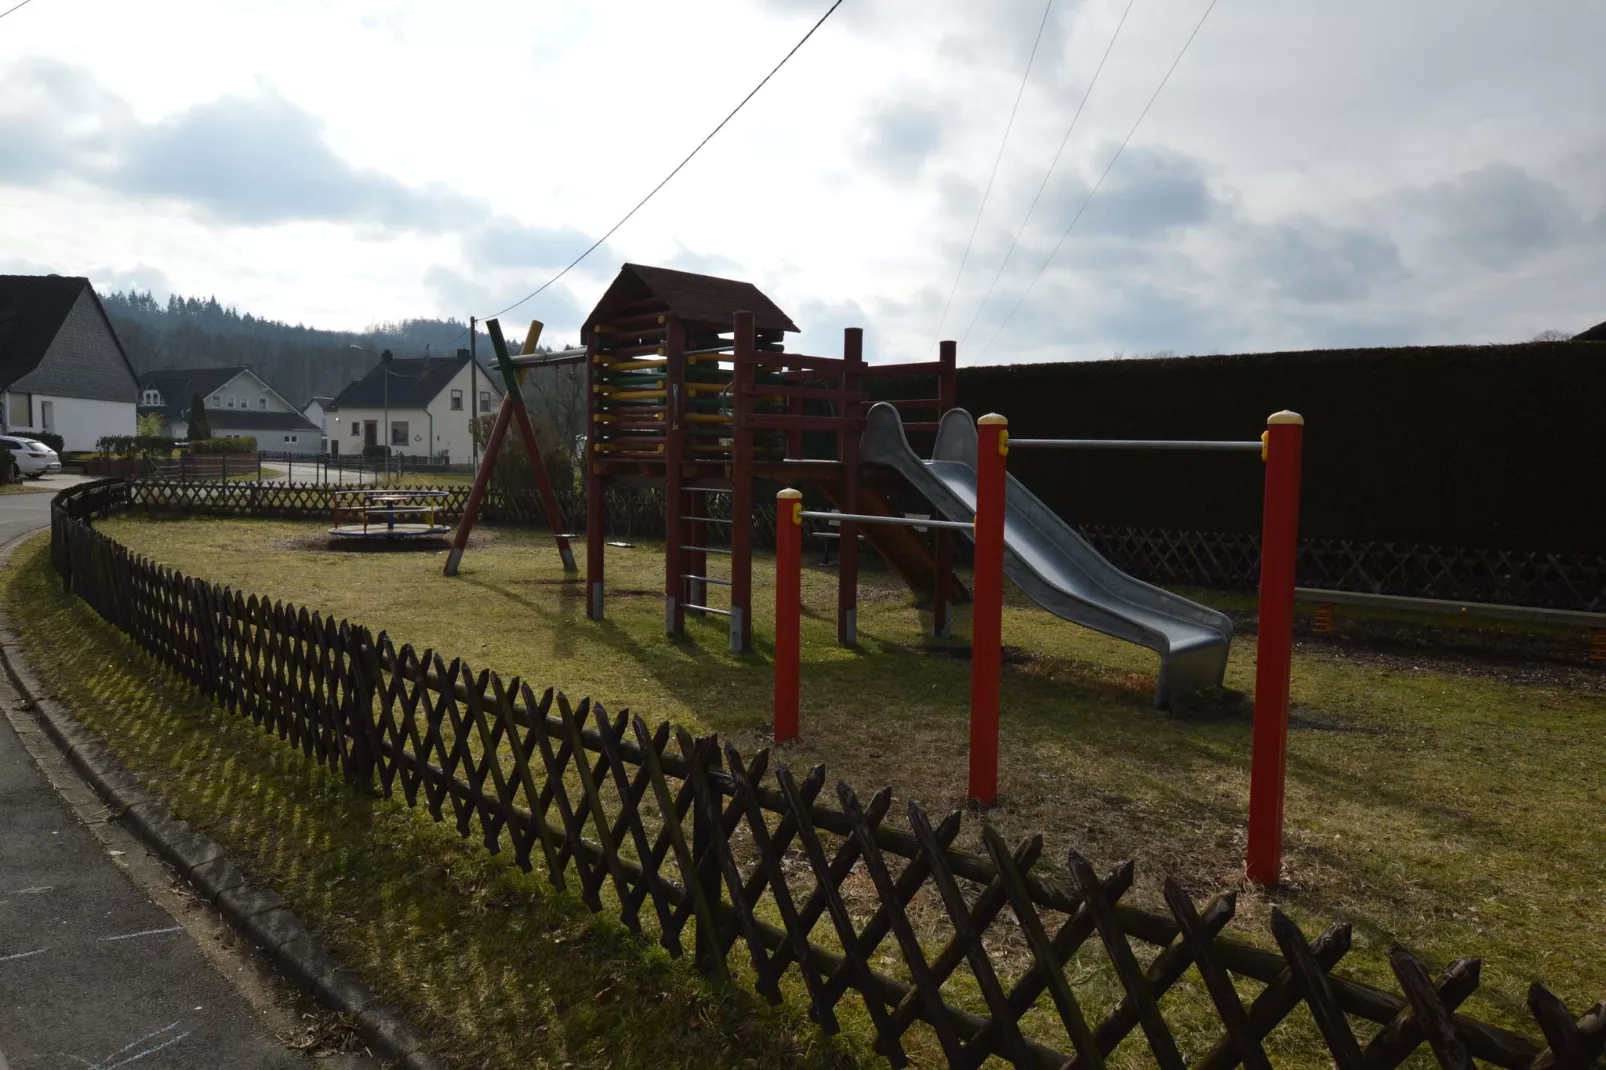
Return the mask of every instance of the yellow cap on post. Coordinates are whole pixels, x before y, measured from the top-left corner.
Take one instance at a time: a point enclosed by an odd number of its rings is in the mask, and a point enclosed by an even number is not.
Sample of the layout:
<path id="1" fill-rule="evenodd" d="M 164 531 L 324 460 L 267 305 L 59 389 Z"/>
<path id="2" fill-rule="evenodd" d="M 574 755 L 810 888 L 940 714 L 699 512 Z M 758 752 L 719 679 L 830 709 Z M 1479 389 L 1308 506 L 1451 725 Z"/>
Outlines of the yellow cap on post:
<path id="1" fill-rule="evenodd" d="M 1270 415 L 1267 420 L 1268 426 L 1281 425 L 1303 425 L 1304 420 L 1301 414 L 1288 410 L 1282 410 Z"/>
<path id="2" fill-rule="evenodd" d="M 1000 426 L 998 445 L 998 452 L 1000 456 L 1008 456 L 1008 433 L 1007 429 L 1008 419 L 1001 414 L 991 413 L 978 418 L 978 426 Z"/>
<path id="3" fill-rule="evenodd" d="M 801 526 L 802 496 L 800 491 L 793 488 L 785 488 L 777 493 L 778 505 L 778 513 L 784 514 L 789 511 L 792 524 L 796 526 Z M 789 508 L 779 503 L 789 503 Z"/>

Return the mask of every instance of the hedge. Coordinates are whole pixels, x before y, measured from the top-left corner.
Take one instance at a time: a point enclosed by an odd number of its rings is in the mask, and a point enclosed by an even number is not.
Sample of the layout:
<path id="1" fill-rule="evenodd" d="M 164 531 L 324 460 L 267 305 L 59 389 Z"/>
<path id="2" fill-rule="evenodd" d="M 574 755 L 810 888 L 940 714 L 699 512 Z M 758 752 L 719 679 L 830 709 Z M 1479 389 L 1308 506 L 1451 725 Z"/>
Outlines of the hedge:
<path id="1" fill-rule="evenodd" d="M 192 440 L 189 445 L 191 452 L 198 454 L 253 454 L 259 451 L 255 437 L 245 436 L 235 437 L 220 437 Z"/>
<path id="2" fill-rule="evenodd" d="M 1301 526 L 1305 536 L 1570 552 L 1597 549 L 1606 526 L 1606 495 L 1599 493 L 1606 467 L 1606 343 L 1568 341 L 1519 345 L 1339 350 L 964 368 L 958 374 L 958 403 L 975 415 L 996 411 L 1009 417 L 1011 437 L 1254 439 L 1262 432 L 1268 414 L 1287 407 L 1306 416 L 1306 439 Z M 1016 450 L 1010 456 L 1010 470 L 1072 524 L 1225 532 L 1259 532 L 1261 465 L 1241 455 Z"/>

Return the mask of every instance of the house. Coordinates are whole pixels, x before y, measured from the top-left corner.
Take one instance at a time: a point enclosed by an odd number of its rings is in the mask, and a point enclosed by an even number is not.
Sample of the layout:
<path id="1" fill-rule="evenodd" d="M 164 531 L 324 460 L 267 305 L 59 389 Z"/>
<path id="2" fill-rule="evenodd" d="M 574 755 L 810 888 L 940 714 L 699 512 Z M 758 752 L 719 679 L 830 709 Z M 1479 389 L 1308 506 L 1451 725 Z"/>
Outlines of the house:
<path id="1" fill-rule="evenodd" d="M 314 396 L 301 409 L 302 414 L 319 427 L 321 439 L 320 453 L 326 454 L 330 453 L 328 438 L 328 410 L 334 400 L 329 397 L 322 397 Z"/>
<path id="2" fill-rule="evenodd" d="M 165 369 L 148 372 L 139 378 L 139 415 L 158 414 L 166 422 L 166 433 L 181 441 L 190 437 L 189 416 L 192 400 L 197 394 L 202 398 L 212 437 L 252 437 L 261 451 L 312 455 L 321 452 L 321 429 L 247 367 Z"/>
<path id="3" fill-rule="evenodd" d="M 103 436 L 135 434 L 137 376 L 89 280 L 82 277 L 0 275 L 0 433 L 43 432 L 61 435 L 65 451 L 91 451 Z"/>
<path id="4" fill-rule="evenodd" d="M 393 453 L 443 458 L 465 464 L 472 456 L 471 420 L 477 415 L 495 414 L 502 396 L 495 378 L 481 368 L 476 370 L 466 350 L 453 358 L 384 359 L 367 375 L 344 389 L 329 406 L 329 452 L 344 455 L 360 454 L 367 447 L 388 445 Z"/>

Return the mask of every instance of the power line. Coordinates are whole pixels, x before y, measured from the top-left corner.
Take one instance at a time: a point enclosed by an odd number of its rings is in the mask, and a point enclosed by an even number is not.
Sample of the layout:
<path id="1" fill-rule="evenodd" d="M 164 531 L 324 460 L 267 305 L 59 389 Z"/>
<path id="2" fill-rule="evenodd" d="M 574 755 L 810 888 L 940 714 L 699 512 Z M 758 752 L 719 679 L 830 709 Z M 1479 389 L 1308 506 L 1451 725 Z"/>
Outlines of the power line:
<path id="1" fill-rule="evenodd" d="M 1025 229 L 1029 223 L 1066 147 L 1126 21 L 1135 0 L 1128 0 L 1125 10 L 1107 46 L 1070 123 L 1020 226 L 1015 233 L 1010 246 L 993 277 L 983 298 L 960 340 L 961 348 L 981 316 L 1014 252 Z"/>
<path id="2" fill-rule="evenodd" d="M 1106 167 L 1054 247 L 1042 263 L 1028 286 L 977 358 L 983 357 L 1010 322 L 1072 231 L 1087 207 L 1102 185 L 1174 72 L 1216 5 L 1217 0 L 1210 0 L 1209 4 L 1187 40 Z"/>
<path id="3" fill-rule="evenodd" d="M 0 18 L 4 18 L 32 1 L 33 0 L 20 0 L 20 2 L 0 13 Z"/>
<path id="4" fill-rule="evenodd" d="M 559 280 L 605 242 L 688 164 L 714 136 L 718 134 L 816 32 L 844 1 L 834 0 L 831 6 L 820 18 L 765 76 L 673 170 L 601 237 L 559 272 L 525 297 L 484 319 L 496 318 L 529 301 Z"/>
<path id="5" fill-rule="evenodd" d="M 1028 79 L 1054 0 L 1047 0 L 1042 17 L 1009 117 L 1004 134 L 987 182 L 970 235 L 939 321 L 937 332 L 939 337 L 964 270 L 989 198 Z"/>

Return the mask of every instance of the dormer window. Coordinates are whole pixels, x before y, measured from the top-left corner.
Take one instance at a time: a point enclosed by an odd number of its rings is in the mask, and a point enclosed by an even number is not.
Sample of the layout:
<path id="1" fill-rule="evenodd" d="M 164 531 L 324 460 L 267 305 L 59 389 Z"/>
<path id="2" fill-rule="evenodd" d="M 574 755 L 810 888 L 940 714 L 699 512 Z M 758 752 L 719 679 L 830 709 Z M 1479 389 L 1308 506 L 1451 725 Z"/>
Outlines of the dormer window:
<path id="1" fill-rule="evenodd" d="M 159 406 L 163 404 L 161 396 L 158 390 L 154 389 L 147 389 L 143 392 L 142 399 L 142 404 L 149 406 Z"/>

